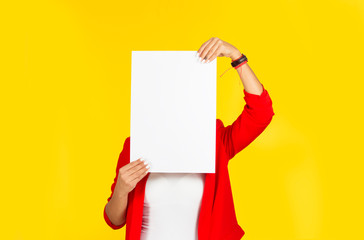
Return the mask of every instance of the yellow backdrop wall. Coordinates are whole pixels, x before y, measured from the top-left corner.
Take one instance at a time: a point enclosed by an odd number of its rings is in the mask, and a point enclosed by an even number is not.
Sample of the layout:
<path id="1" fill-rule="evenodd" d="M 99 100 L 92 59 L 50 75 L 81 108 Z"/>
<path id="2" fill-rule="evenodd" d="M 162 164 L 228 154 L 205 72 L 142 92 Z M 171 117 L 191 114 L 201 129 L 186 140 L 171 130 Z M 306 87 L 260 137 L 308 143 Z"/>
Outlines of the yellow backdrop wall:
<path id="1" fill-rule="evenodd" d="M 0 41 L 1 117 L 1 190 L 1 239 L 123 239 L 125 230 L 114 231 L 105 224 L 102 214 L 115 172 L 116 162 L 125 138 L 129 136 L 130 108 L 131 50 L 196 50 L 211 37 L 217 37 L 234 45 L 249 58 L 249 64 L 272 98 L 275 115 L 270 125 L 254 142 L 235 157 L 229 167 L 238 222 L 246 232 L 245 240 L 307 240 L 364 239 L 362 228 L 363 198 L 363 87 L 364 2 L 356 0 L 227 1 L 98 1 L 36 0 L 32 1 L 2 1 L 0 9 L 1 37 Z M 235 70 L 229 70 L 218 82 L 218 116 L 228 125 L 238 116 L 244 104 L 242 84 Z M 230 66 L 230 59 L 218 58 L 218 76 Z"/>

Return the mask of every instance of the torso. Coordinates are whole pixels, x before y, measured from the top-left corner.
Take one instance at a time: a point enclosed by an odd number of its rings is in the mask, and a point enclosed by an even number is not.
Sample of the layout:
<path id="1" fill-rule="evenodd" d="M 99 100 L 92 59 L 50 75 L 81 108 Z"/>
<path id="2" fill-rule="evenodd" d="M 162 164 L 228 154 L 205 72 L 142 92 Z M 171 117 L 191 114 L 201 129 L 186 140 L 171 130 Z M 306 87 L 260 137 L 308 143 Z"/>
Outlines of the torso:
<path id="1" fill-rule="evenodd" d="M 203 192 L 204 187 L 205 173 L 155 173 L 151 172 L 146 183 L 141 234 L 141 240 L 198 240 L 197 234 L 198 220 Z"/>

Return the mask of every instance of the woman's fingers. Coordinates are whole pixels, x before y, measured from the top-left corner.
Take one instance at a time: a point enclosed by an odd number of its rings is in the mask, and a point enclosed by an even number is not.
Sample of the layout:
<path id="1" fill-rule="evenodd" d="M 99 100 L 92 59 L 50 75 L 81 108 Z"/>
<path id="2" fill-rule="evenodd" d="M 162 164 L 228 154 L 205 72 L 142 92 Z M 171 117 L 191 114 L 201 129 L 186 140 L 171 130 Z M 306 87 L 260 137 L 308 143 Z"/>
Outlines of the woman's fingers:
<path id="1" fill-rule="evenodd" d="M 128 192 L 128 193 L 133 190 L 137 182 L 141 179 L 147 174 L 149 167 L 148 168 L 149 164 L 144 164 L 144 162 L 139 159 L 138 160 L 131 162 L 119 169 L 119 173 L 117 182 L 118 186 L 120 186 L 122 192 Z"/>
<path id="2" fill-rule="evenodd" d="M 202 54 L 202 58 L 205 59 L 205 63 L 207 63 L 209 58 L 211 57 L 219 45 L 219 40 L 218 38 L 214 38 L 205 48 Z"/>
<path id="3" fill-rule="evenodd" d="M 131 185 L 136 186 L 137 183 L 147 175 L 149 171 L 146 171 L 134 179 L 130 182 Z"/>
<path id="4" fill-rule="evenodd" d="M 133 185 L 139 182 L 149 171 L 150 166 L 149 165 L 145 165 L 145 166 L 141 168 L 135 172 L 131 175 L 129 176 L 131 181 L 131 185 L 132 183 Z"/>
<path id="5" fill-rule="evenodd" d="M 216 37 L 213 37 L 204 43 L 197 52 L 200 58 L 204 59 L 206 61 L 201 61 L 207 63 L 212 61 L 216 58 L 219 57 L 228 57 L 233 59 L 241 55 L 240 51 L 235 47 L 229 43 L 226 42 Z"/>
<path id="6" fill-rule="evenodd" d="M 219 41 L 216 41 L 207 54 L 205 58 L 206 58 L 206 63 L 213 61 L 220 53 L 222 48 L 222 44 L 221 40 L 217 40 Z"/>
<path id="7" fill-rule="evenodd" d="M 208 62 L 212 60 L 213 60 L 213 55 L 217 55 L 216 56 L 220 53 L 215 54 L 216 50 L 220 48 L 219 47 L 221 44 L 221 40 L 218 38 L 212 38 L 206 42 L 202 45 L 198 51 L 200 58 L 206 60 L 201 62 Z"/>
<path id="8" fill-rule="evenodd" d="M 210 39 L 201 45 L 200 49 L 197 51 L 199 56 L 201 59 L 202 60 L 203 59 L 202 55 L 205 48 L 213 39 L 212 37 L 211 39 Z"/>
<path id="9" fill-rule="evenodd" d="M 132 170 L 133 173 L 134 171 L 132 169 L 134 168 L 138 168 L 143 166 L 145 163 L 146 162 L 142 161 L 142 158 L 139 158 L 138 160 L 131 162 L 127 164 L 121 168 L 120 167 L 120 171 L 128 173 L 131 169 Z M 128 175 L 130 175 L 129 173 Z"/>
<path id="10" fill-rule="evenodd" d="M 127 176 L 131 176 L 136 172 L 137 172 L 141 169 L 147 169 L 145 168 L 149 166 L 147 162 L 143 162 L 139 164 L 138 164 L 131 168 L 127 170 L 126 175 Z"/>

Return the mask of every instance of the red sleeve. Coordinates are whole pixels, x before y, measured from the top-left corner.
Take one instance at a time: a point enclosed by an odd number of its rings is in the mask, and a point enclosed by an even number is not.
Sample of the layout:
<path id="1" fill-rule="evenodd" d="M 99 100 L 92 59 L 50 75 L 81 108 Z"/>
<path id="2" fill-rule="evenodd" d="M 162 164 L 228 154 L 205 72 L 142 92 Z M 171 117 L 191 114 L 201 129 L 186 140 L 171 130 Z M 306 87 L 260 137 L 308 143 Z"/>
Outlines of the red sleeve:
<path id="1" fill-rule="evenodd" d="M 225 127 L 222 121 L 219 118 L 220 124 L 221 136 L 222 142 L 225 147 L 229 160 L 246 147 L 263 132 L 264 129 L 268 126 L 272 119 L 275 114 L 273 111 L 272 102 L 270 97 L 267 91 L 263 85 L 263 91 L 260 95 L 254 94 L 249 93 L 244 90 L 244 99 L 246 103 L 242 112 L 236 120 L 232 124 Z"/>
<path id="2" fill-rule="evenodd" d="M 119 169 L 130 162 L 129 161 L 127 154 L 126 154 L 130 145 L 130 137 L 128 137 L 124 142 L 124 144 L 123 149 L 119 155 L 118 161 L 116 169 L 116 175 L 113 182 L 111 186 L 111 193 L 110 197 L 108 197 L 107 201 L 109 202 L 114 192 L 115 186 L 117 181 Z M 111 228 L 115 230 L 118 229 L 122 228 L 126 223 L 126 221 L 124 224 L 120 225 L 116 225 L 112 224 L 106 213 L 106 205 L 105 203 L 104 211 L 103 215 L 106 222 Z"/>

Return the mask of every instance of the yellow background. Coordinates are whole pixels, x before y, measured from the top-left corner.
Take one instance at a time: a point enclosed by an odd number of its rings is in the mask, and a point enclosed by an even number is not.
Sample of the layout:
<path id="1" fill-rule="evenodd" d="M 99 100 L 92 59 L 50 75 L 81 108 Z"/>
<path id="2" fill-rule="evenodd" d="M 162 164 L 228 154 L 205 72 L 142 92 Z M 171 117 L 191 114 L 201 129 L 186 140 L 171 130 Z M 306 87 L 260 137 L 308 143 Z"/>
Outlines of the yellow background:
<path id="1" fill-rule="evenodd" d="M 230 174 L 238 222 L 247 233 L 242 239 L 251 240 L 275 239 L 284 240 L 301 240 L 364 239 L 363 228 L 363 112 L 364 2 L 358 0 L 302 1 L 128 1 L 2 1 L 0 5 L 1 42 L 0 65 L 1 93 L 1 239 L 124 239 L 125 228 L 115 231 L 107 226 L 102 215 L 114 176 L 117 159 L 125 138 L 129 136 L 130 110 L 131 50 L 196 50 L 211 37 L 217 37 L 234 45 L 249 58 L 249 64 L 272 98 L 275 115 L 270 125 L 253 143 L 237 155 L 229 165 Z M 228 125 L 238 116 L 244 106 L 242 85 L 236 70 L 230 69 L 222 78 L 218 78 L 218 95 L 217 115 Z M 230 59 L 218 58 L 218 76 L 230 67 Z"/>

